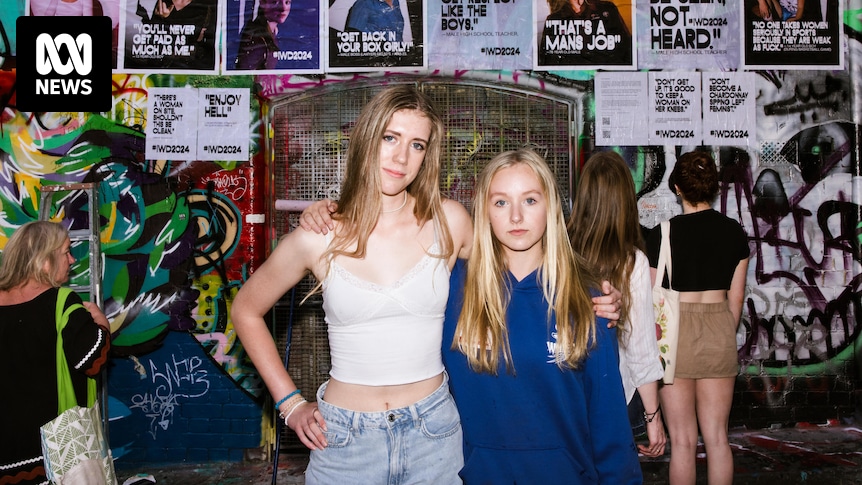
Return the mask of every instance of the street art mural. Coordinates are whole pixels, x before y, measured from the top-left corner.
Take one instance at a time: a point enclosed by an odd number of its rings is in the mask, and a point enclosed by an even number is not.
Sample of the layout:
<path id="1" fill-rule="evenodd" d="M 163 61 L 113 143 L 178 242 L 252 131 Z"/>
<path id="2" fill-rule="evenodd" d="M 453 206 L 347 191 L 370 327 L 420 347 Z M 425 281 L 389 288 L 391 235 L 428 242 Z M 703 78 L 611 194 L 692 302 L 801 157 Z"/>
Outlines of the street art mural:
<path id="1" fill-rule="evenodd" d="M 93 181 L 99 183 L 104 309 L 112 324 L 114 352 L 119 356 L 143 354 L 159 346 L 167 331 L 188 331 L 209 336 L 201 342 L 225 342 L 210 348 L 212 357 L 236 372 L 236 380 L 250 383 L 242 388 L 259 395 L 259 385 L 248 380 L 249 364 L 232 336 L 227 319 L 227 302 L 243 277 L 242 263 L 229 263 L 241 241 L 241 209 L 250 209 L 251 187 L 248 164 L 206 162 L 178 164 L 143 159 L 147 87 L 157 82 L 184 82 L 178 78 L 122 75 L 115 78 L 115 108 L 108 118 L 95 113 L 26 113 L 15 110 L 12 96 L 3 110 L 3 128 L 0 139 L 0 203 L 4 212 L 2 235 L 4 239 L 19 226 L 38 217 L 41 186 Z M 58 192 L 50 202 L 54 220 L 62 220 L 70 229 L 87 228 L 88 201 L 78 192 Z M 83 272 L 88 266 L 88 252 L 78 252 L 74 271 Z"/>

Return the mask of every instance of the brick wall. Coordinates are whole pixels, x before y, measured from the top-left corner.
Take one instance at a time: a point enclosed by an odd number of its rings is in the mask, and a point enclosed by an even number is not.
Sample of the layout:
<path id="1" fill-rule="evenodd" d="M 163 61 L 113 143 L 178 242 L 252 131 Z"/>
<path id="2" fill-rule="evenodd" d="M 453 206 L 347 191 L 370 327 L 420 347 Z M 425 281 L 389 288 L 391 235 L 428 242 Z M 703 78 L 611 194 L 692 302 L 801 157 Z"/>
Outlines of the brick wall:
<path id="1" fill-rule="evenodd" d="M 112 420 L 109 429 L 112 449 L 121 453 L 116 462 L 117 468 L 172 462 L 242 461 L 246 449 L 257 448 L 261 445 L 261 406 L 242 390 L 214 364 L 193 335 L 180 332 L 169 332 L 163 344 L 158 350 L 137 357 L 112 359 L 108 382 L 111 397 L 117 400 L 109 412 L 111 416 L 126 415 Z"/>

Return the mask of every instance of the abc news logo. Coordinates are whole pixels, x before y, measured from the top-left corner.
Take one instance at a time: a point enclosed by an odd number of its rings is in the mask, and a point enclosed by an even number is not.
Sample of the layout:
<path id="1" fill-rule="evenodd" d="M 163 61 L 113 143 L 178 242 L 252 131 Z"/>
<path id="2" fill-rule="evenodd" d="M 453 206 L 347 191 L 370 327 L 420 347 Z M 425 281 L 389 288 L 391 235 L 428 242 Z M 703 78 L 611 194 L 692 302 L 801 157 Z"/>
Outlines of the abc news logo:
<path id="1" fill-rule="evenodd" d="M 77 111 L 102 112 L 111 110 L 111 64 L 112 48 L 111 21 L 109 17 L 17 17 L 17 63 L 16 106 L 21 111 Z"/>

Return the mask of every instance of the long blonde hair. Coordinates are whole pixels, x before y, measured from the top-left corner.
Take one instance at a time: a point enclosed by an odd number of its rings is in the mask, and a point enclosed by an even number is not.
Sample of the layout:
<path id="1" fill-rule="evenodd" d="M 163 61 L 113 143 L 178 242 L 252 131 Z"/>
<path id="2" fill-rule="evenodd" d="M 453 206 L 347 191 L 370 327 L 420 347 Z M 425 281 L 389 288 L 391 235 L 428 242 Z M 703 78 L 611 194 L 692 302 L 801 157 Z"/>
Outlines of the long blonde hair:
<path id="1" fill-rule="evenodd" d="M 631 310 L 632 297 L 630 286 L 630 279 L 636 260 L 636 250 L 645 250 L 640 224 L 634 184 L 630 170 L 620 155 L 612 151 L 603 151 L 592 155 L 586 162 L 581 171 L 568 226 L 568 230 L 574 250 L 587 262 L 595 275 L 603 280 L 607 280 L 622 293 L 618 326 L 622 331 L 618 333 L 620 340 L 627 334 L 628 316 Z"/>
<path id="2" fill-rule="evenodd" d="M 357 119 L 351 134 L 347 151 L 346 166 L 338 208 L 332 218 L 341 223 L 341 228 L 323 257 L 327 260 L 339 255 L 357 258 L 365 257 L 368 239 L 377 222 L 382 204 L 379 154 L 382 137 L 394 113 L 403 110 L 415 110 L 430 120 L 431 130 L 424 159 L 416 178 L 406 189 L 415 199 L 414 214 L 420 225 L 430 220 L 438 222 L 439 239 L 441 244 L 439 257 L 448 258 L 455 249 L 442 208 L 442 197 L 439 189 L 441 148 L 444 131 L 442 120 L 430 98 L 410 84 L 386 87 L 366 104 Z"/>
<path id="3" fill-rule="evenodd" d="M 545 300 L 549 303 L 547 318 L 549 326 L 553 315 L 557 316 L 555 362 L 562 368 L 577 368 L 586 355 L 595 335 L 595 322 L 589 288 L 595 283 L 573 251 L 566 231 L 560 195 L 552 172 L 542 157 L 530 150 L 521 149 L 502 153 L 493 158 L 480 173 L 476 184 L 473 208 L 474 222 L 474 245 L 468 262 L 463 305 L 452 346 L 466 355 L 470 366 L 474 371 L 496 374 L 502 356 L 508 372 L 514 373 L 506 319 L 506 309 L 511 296 L 504 277 L 507 270 L 501 245 L 492 232 L 488 210 L 489 189 L 493 178 L 500 170 L 517 165 L 527 166 L 535 173 L 547 198 L 547 226 L 541 243 L 544 248 L 542 262 L 538 272 Z"/>
<path id="4" fill-rule="evenodd" d="M 68 236 L 67 230 L 57 223 L 44 221 L 33 221 L 23 225 L 12 234 L 3 250 L 0 265 L 0 291 L 7 291 L 31 281 L 58 288 L 63 282 L 55 279 L 54 273 L 66 255 L 59 251 L 63 246 Z"/>

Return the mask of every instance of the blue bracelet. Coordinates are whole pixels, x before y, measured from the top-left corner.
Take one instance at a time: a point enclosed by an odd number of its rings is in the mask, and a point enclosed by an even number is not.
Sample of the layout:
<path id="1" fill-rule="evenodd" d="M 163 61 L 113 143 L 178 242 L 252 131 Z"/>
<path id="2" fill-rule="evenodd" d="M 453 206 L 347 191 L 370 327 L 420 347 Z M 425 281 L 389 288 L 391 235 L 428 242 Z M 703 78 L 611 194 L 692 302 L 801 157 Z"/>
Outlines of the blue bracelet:
<path id="1" fill-rule="evenodd" d="M 277 409 L 284 403 L 289 399 L 295 395 L 299 394 L 301 392 L 300 389 L 296 389 L 280 400 L 275 404 L 275 408 Z"/>

